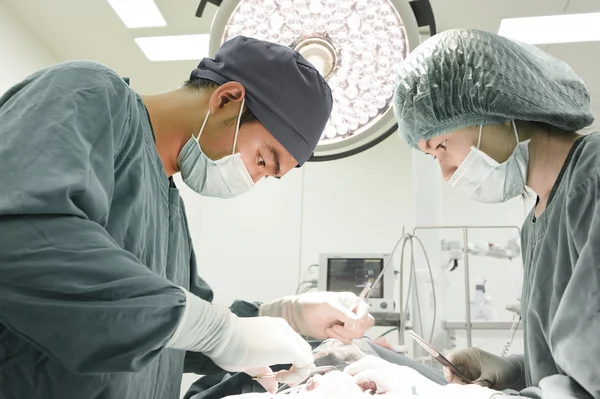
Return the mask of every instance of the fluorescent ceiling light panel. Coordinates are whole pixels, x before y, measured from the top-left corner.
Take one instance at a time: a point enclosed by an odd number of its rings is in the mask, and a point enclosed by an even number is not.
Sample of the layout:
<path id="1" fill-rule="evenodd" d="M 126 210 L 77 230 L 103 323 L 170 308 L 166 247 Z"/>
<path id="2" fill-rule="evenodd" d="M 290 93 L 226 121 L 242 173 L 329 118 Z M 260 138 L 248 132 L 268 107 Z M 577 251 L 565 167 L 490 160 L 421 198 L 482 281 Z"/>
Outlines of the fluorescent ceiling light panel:
<path id="1" fill-rule="evenodd" d="M 534 44 L 568 43 L 579 42 L 600 41 L 600 13 L 587 13 L 583 14 L 578 14 L 504 19 L 502 20 L 498 33 L 500 35 L 523 42 Z"/>
<path id="2" fill-rule="evenodd" d="M 190 60 L 199 60 L 208 56 L 209 50 L 209 34 L 196 34 L 194 35 L 185 35 L 135 38 L 135 41 L 150 61 L 167 61 Z"/>
<path id="3" fill-rule="evenodd" d="M 123 22 L 128 28 L 138 28 L 159 27 L 166 26 L 166 22 L 154 1 L 155 0 L 107 0 L 111 6 Z"/>

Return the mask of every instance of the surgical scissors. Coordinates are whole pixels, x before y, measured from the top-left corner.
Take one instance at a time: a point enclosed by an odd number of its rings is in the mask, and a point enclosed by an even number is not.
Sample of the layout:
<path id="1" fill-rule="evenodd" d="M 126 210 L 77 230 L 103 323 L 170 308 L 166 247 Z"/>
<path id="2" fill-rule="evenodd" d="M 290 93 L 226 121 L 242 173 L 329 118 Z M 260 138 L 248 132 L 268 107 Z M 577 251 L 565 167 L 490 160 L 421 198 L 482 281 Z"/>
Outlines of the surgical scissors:
<path id="1" fill-rule="evenodd" d="M 482 379 L 475 381 L 471 380 L 462 373 L 459 369 L 440 353 L 430 345 L 422 338 L 412 331 L 409 331 L 409 333 L 413 339 L 441 364 L 446 367 L 456 376 L 463 382 L 467 384 L 471 384 L 475 383 L 480 382 L 484 384 L 490 389 L 493 385 L 488 379 Z"/>
<path id="2" fill-rule="evenodd" d="M 336 370 L 340 371 L 339 368 L 341 366 L 343 367 L 348 356 L 348 354 L 334 366 L 320 366 L 315 368 L 318 369 L 322 372 L 310 374 L 309 378 L 317 374 L 324 374 Z M 304 389 L 305 387 L 302 382 L 297 385 L 290 388 L 288 384 L 284 384 L 278 389 L 276 393 L 283 393 L 281 394 L 289 393 L 293 391 L 298 391 Z M 326 356 L 328 352 L 323 352 L 315 355 L 315 360 Z"/>
<path id="3" fill-rule="evenodd" d="M 336 366 L 319 366 L 321 367 L 316 367 L 310 371 L 310 373 L 308 377 L 307 378 L 311 377 L 316 374 L 324 374 L 328 372 L 333 370 Z M 267 373 L 258 375 L 254 377 L 253 376 L 253 380 L 257 380 L 265 378 L 274 378 L 277 376 L 277 372 L 270 372 L 272 373 Z"/>

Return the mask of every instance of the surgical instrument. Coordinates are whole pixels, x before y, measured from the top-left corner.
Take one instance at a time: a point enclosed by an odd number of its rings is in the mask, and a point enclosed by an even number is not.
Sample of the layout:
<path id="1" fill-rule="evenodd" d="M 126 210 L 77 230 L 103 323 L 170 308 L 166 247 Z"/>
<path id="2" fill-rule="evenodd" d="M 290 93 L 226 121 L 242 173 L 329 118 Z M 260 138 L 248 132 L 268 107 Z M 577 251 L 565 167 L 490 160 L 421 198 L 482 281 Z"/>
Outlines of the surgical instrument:
<path id="1" fill-rule="evenodd" d="M 359 306 L 362 301 L 365 301 L 365 299 L 370 293 L 373 286 L 371 282 L 367 282 L 364 287 L 362 291 L 360 293 L 358 297 L 357 302 L 355 306 L 355 309 L 359 310 L 358 309 Z"/>
<path id="2" fill-rule="evenodd" d="M 409 331 L 409 333 L 414 340 L 428 352 L 431 356 L 448 369 L 463 382 L 467 384 L 472 384 L 478 382 L 485 384 L 490 389 L 493 385 L 490 380 L 484 379 L 473 381 L 466 377 L 459 369 L 424 340 L 422 338 L 412 331 Z"/>
<path id="3" fill-rule="evenodd" d="M 310 377 L 316 374 L 324 374 L 328 372 L 333 370 L 336 366 L 319 366 L 321 367 L 316 367 L 310 371 L 310 373 L 309 377 Z M 270 372 L 272 373 L 267 373 L 258 375 L 254 377 L 253 376 L 253 380 L 257 380 L 265 378 L 274 378 L 277 376 L 277 372 Z"/>

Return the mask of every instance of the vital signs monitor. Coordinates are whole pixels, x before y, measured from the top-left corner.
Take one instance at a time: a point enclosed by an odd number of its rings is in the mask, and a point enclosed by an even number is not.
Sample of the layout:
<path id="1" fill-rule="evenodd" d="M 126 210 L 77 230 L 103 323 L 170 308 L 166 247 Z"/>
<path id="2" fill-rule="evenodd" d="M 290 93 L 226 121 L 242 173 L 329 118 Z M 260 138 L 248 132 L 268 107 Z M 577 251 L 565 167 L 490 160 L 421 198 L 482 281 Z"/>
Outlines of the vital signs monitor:
<path id="1" fill-rule="evenodd" d="M 370 306 L 370 312 L 394 312 L 394 297 L 393 293 L 394 283 L 394 268 L 390 265 L 384 270 L 389 261 L 389 254 L 320 254 L 318 291 L 326 291 L 341 292 L 348 291 L 359 295 L 368 282 L 374 284 L 377 278 L 383 271 L 383 275 L 379 282 L 372 287 L 370 297 L 367 301 Z"/>

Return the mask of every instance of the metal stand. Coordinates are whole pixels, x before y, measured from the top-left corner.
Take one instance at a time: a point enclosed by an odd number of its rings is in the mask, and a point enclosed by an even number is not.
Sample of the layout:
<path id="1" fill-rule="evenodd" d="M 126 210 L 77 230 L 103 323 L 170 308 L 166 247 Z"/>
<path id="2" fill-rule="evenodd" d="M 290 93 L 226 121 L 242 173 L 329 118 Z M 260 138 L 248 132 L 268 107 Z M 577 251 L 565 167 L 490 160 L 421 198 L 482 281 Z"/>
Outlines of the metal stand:
<path id="1" fill-rule="evenodd" d="M 467 344 L 468 348 L 472 346 L 472 327 L 470 307 L 470 287 L 469 264 L 468 239 L 468 231 L 478 229 L 516 229 L 520 236 L 520 228 L 517 226 L 421 226 L 413 228 L 413 235 L 416 235 L 416 230 L 439 230 L 458 229 L 463 230 L 463 240 L 464 268 L 465 294 L 466 326 Z"/>

